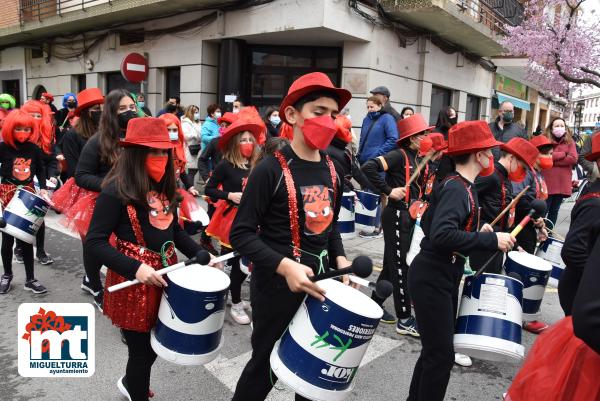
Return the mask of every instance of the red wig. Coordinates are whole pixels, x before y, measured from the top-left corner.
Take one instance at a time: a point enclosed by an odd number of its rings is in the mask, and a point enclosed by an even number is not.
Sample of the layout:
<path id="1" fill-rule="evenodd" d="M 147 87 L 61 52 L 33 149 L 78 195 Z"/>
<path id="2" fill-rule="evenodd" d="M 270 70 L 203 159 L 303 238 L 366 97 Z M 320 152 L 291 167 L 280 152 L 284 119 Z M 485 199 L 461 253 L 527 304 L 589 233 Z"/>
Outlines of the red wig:
<path id="1" fill-rule="evenodd" d="M 4 142 L 13 148 L 17 149 L 16 148 L 14 136 L 14 130 L 18 127 L 28 127 L 32 129 L 32 132 L 29 140 L 31 143 L 36 127 L 36 120 L 28 113 L 22 110 L 18 109 L 13 109 L 3 121 L 2 130 L 2 137 Z"/>
<path id="2" fill-rule="evenodd" d="M 50 106 L 38 100 L 28 100 L 20 109 L 28 113 L 37 113 L 41 114 L 42 118 L 41 120 L 34 119 L 36 127 L 34 134 L 30 140 L 32 142 L 36 144 L 47 154 L 52 154 L 53 150 L 55 132 L 53 124 L 52 112 Z"/>
<path id="3" fill-rule="evenodd" d="M 185 141 L 182 127 L 181 122 L 178 117 L 173 114 L 169 113 L 164 113 L 159 118 L 163 120 L 167 126 L 174 124 L 177 126 L 179 139 L 177 145 L 175 146 L 175 150 L 174 155 L 176 160 L 185 164 L 186 160 L 184 146 Z"/>
<path id="4" fill-rule="evenodd" d="M 335 137 L 340 139 L 347 144 L 352 141 L 352 135 L 351 130 L 352 124 L 350 120 L 344 115 L 338 115 L 335 120 L 335 124 L 337 129 Z"/>

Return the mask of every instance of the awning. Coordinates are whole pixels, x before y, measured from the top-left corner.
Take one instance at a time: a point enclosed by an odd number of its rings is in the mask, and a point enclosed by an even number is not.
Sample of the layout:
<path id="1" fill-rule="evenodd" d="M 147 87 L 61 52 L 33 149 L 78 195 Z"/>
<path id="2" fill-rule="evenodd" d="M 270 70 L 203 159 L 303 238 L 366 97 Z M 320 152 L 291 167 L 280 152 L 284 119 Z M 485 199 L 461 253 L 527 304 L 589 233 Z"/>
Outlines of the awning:
<path id="1" fill-rule="evenodd" d="M 499 92 L 496 92 L 498 99 L 498 100 L 500 104 L 505 101 L 507 101 L 511 102 L 514 106 L 527 111 L 530 111 L 530 103 L 521 99 Z"/>

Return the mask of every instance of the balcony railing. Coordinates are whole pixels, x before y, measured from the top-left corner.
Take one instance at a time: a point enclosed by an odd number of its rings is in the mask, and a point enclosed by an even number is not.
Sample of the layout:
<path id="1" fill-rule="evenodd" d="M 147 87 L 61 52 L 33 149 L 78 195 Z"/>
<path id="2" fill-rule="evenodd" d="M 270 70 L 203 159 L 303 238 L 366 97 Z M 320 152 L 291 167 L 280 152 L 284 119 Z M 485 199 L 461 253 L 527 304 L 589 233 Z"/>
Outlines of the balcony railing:
<path id="1" fill-rule="evenodd" d="M 524 8 L 522 4 L 516 0 L 450 0 L 458 6 L 460 11 L 474 19 L 476 21 L 486 26 L 496 33 L 505 35 L 507 33 L 505 27 L 508 24 L 513 26 L 518 25 L 522 21 Z"/>
<path id="2" fill-rule="evenodd" d="M 102 4 L 111 4 L 116 0 L 20 0 L 20 23 L 22 24 L 27 22 L 40 21 L 52 17 L 75 11 L 84 11 L 90 7 Z"/>

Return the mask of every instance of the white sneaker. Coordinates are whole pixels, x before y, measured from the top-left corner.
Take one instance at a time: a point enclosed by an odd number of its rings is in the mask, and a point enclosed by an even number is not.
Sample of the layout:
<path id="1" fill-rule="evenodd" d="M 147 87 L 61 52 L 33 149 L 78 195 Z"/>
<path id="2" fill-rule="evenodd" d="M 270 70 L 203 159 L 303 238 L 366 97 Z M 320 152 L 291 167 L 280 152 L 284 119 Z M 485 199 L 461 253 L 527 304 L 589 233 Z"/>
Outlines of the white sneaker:
<path id="1" fill-rule="evenodd" d="M 458 353 L 455 353 L 455 363 L 459 365 L 464 367 L 468 367 L 472 366 L 472 361 L 470 357 L 466 355 Z"/>
<path id="2" fill-rule="evenodd" d="M 250 324 L 251 321 L 244 308 L 243 302 L 241 302 L 236 304 L 232 304 L 230 311 L 230 314 L 235 321 L 239 324 L 244 325 Z"/>
<path id="3" fill-rule="evenodd" d="M 252 310 L 251 303 L 248 301 L 242 300 L 241 303 L 243 305 L 243 309 L 251 312 Z"/>

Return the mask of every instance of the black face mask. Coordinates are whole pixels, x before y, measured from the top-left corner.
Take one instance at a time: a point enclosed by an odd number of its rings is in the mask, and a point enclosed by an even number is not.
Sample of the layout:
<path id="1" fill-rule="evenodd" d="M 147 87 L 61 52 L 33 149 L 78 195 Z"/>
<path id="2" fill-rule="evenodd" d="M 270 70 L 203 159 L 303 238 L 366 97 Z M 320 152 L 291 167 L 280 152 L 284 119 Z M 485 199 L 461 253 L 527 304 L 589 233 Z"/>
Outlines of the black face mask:
<path id="1" fill-rule="evenodd" d="M 96 110 L 92 110 L 94 111 L 90 111 L 90 116 L 91 120 L 96 127 L 98 127 L 102 113 L 102 111 Z"/>
<path id="2" fill-rule="evenodd" d="M 452 126 L 453 125 L 457 124 L 457 117 L 453 117 L 455 118 L 449 118 L 449 120 Z"/>
<path id="3" fill-rule="evenodd" d="M 75 108 L 76 106 L 75 102 L 70 101 L 68 102 L 67 103 L 67 108 Z"/>
<path id="4" fill-rule="evenodd" d="M 172 104 L 168 104 L 166 108 L 166 110 L 168 113 L 172 113 L 176 111 L 177 110 L 177 106 Z"/>
<path id="5" fill-rule="evenodd" d="M 121 130 L 125 130 L 127 129 L 127 125 L 130 120 L 138 117 L 136 112 L 132 110 L 128 110 L 128 111 L 118 114 L 118 120 L 119 126 Z"/>

